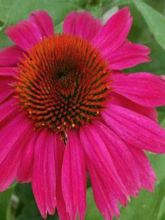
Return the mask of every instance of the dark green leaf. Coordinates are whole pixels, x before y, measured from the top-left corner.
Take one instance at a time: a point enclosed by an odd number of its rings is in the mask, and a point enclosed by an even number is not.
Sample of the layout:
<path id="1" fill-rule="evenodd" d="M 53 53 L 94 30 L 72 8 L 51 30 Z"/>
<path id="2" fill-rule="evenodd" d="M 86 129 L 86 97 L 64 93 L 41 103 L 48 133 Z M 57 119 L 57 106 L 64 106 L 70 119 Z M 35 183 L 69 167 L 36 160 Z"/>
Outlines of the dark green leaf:
<path id="1" fill-rule="evenodd" d="M 5 220 L 7 219 L 7 216 L 10 216 L 9 209 L 10 202 L 12 193 L 13 192 L 13 188 L 12 187 L 10 188 L 9 189 L 5 191 L 0 193 L 0 219 Z M 8 218 L 8 220 L 12 220 L 10 219 Z"/>

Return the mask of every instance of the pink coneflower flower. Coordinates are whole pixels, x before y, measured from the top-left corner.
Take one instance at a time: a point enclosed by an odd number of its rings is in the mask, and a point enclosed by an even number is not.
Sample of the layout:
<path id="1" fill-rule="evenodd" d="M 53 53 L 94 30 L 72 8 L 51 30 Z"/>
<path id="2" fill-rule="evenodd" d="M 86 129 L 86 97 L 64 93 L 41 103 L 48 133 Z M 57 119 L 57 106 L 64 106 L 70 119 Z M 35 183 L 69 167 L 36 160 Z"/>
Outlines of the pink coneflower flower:
<path id="1" fill-rule="evenodd" d="M 84 219 L 86 210 L 86 179 L 90 178 L 96 204 L 105 219 L 110 220 L 114 216 L 119 217 L 119 209 L 118 204 L 126 205 L 130 196 L 136 196 L 141 188 L 153 190 L 155 179 L 155 175 L 145 155 L 144 150 L 159 153 L 165 152 L 165 131 L 158 126 L 155 108 L 165 104 L 165 81 L 160 77 L 145 72 L 129 74 L 123 74 L 121 70 L 149 61 L 149 49 L 145 46 L 129 42 L 127 36 L 132 24 L 132 19 L 128 8 L 123 8 L 110 18 L 103 26 L 98 19 L 93 17 L 87 12 L 72 12 L 65 19 L 62 34 L 54 33 L 52 20 L 46 11 L 34 11 L 27 20 L 22 21 L 16 25 L 8 28 L 5 32 L 16 45 L 4 49 L 0 53 L 0 153 L 0 191 L 4 190 L 15 180 L 21 182 L 31 182 L 35 199 L 42 216 L 46 218 L 47 214 L 54 214 L 56 207 L 61 220 L 67 220 Z"/>

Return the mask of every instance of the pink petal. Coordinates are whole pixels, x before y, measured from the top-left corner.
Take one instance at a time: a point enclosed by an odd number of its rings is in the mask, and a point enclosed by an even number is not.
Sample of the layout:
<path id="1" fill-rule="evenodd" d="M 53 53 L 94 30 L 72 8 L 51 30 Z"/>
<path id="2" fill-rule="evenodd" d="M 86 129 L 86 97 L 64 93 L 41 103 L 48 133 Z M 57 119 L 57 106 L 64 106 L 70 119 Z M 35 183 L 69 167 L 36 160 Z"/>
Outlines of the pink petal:
<path id="1" fill-rule="evenodd" d="M 53 21 L 52 19 L 46 11 L 42 11 L 41 10 L 33 12 L 32 13 L 30 17 L 30 20 L 38 25 L 38 27 L 39 27 L 43 37 L 45 36 L 49 36 L 53 35 L 54 31 L 54 26 Z"/>
<path id="2" fill-rule="evenodd" d="M 39 28 L 36 24 L 26 20 L 24 21 L 22 21 L 17 24 L 13 26 L 11 26 L 6 29 L 6 33 L 11 40 L 22 49 L 24 50 L 28 50 L 38 42 L 42 39 L 42 35 L 40 32 Z"/>
<path id="3" fill-rule="evenodd" d="M 60 219 L 61 220 L 70 220 L 69 214 L 68 214 L 66 210 L 66 206 L 63 195 L 61 183 L 62 168 L 64 152 L 65 148 L 65 146 L 63 142 L 59 136 L 57 136 L 55 151 L 56 163 L 56 170 L 57 188 L 57 205 L 58 215 Z"/>
<path id="4" fill-rule="evenodd" d="M 158 117 L 158 114 L 155 108 L 153 108 L 145 107 L 134 102 L 121 95 L 113 93 L 111 95 L 111 102 L 114 104 L 116 104 L 124 107 L 134 111 L 138 113 L 148 117 L 156 121 L 157 121 Z"/>
<path id="5" fill-rule="evenodd" d="M 143 152 L 142 150 L 134 148 L 131 146 L 127 146 L 124 141 L 121 140 L 119 136 L 117 136 L 114 132 L 101 122 L 98 122 L 94 124 L 97 126 L 97 131 L 99 132 L 103 139 L 109 151 L 109 152 L 112 156 L 116 168 L 130 195 L 136 196 L 139 191 L 141 188 L 145 188 L 149 190 L 152 190 L 154 186 L 155 179 L 155 175 L 147 158 Z"/>
<path id="6" fill-rule="evenodd" d="M 11 118 L 13 117 L 17 114 L 18 114 L 17 108 L 17 104 L 15 99 L 11 98 L 7 100 L 2 104 L 0 106 L 0 128 L 9 120 L 13 119 Z"/>
<path id="7" fill-rule="evenodd" d="M 109 51 L 104 52 L 103 50 L 103 56 L 108 60 L 110 64 L 110 68 L 114 70 L 120 70 L 136 66 L 137 65 L 145 62 L 149 62 L 150 60 L 149 56 L 148 56 L 150 53 L 150 49 L 147 47 L 143 45 L 131 43 L 132 42 L 125 42 L 122 46 L 112 53 Z"/>
<path id="8" fill-rule="evenodd" d="M 14 83 L 13 77 L 9 76 L 0 76 L 0 103 L 2 103 L 9 98 L 9 96 L 13 95 L 14 93 L 14 88 L 12 87 L 13 81 Z"/>
<path id="9" fill-rule="evenodd" d="M 139 149 L 135 148 L 131 146 L 130 145 L 130 150 L 132 153 L 135 159 L 135 161 L 137 165 L 139 172 L 139 174 L 141 182 L 141 187 L 142 187 L 150 191 L 153 191 L 155 182 L 156 181 L 156 177 L 154 172 L 151 166 L 149 161 L 143 151 Z"/>
<path id="10" fill-rule="evenodd" d="M 95 18 L 88 12 L 72 12 L 65 18 L 64 22 L 64 26 L 63 27 L 64 33 L 75 35 L 87 40 L 91 41 L 101 28 L 101 22 L 99 21 L 100 20 Z"/>
<path id="11" fill-rule="evenodd" d="M 0 66 L 16 66 L 23 54 L 23 52 L 19 47 L 15 46 L 11 46 L 9 47 L 8 47 L 0 51 Z"/>
<path id="12" fill-rule="evenodd" d="M 113 75 L 112 84 L 112 86 L 115 92 L 121 95 L 126 97 L 134 102 L 147 107 L 156 107 L 160 106 L 165 105 L 165 81 L 161 79 L 161 77 L 148 73 L 135 73 L 133 74 L 126 75 L 122 74 L 117 74 Z"/>
<path id="13" fill-rule="evenodd" d="M 92 41 L 95 46 L 99 49 L 101 50 L 102 54 L 106 54 L 110 52 L 112 53 L 114 51 L 122 45 L 125 41 L 129 31 L 130 31 L 131 26 L 132 22 L 132 17 L 131 19 L 129 8 L 128 9 L 127 7 L 120 10 L 111 17 L 98 33 Z"/>
<path id="14" fill-rule="evenodd" d="M 32 13 L 29 19 L 22 21 L 15 25 L 7 28 L 6 30 L 6 34 L 9 36 L 12 41 L 16 43 L 16 45 L 17 45 L 24 50 L 28 50 L 38 42 L 44 38 L 50 36 L 50 32 L 52 34 L 52 26 L 50 19 L 52 19 L 48 16 L 47 12 L 42 11 L 38 11 Z M 46 30 L 47 27 L 47 32 Z"/>
<path id="15" fill-rule="evenodd" d="M 110 129 L 102 123 L 96 121 L 95 125 L 97 128 L 97 132 L 99 133 L 103 140 L 112 158 L 114 164 L 119 175 L 128 191 L 129 195 L 133 195 L 136 196 L 140 188 L 140 183 L 139 174 L 137 170 L 136 164 L 132 155 L 129 149 L 121 139 Z"/>
<path id="16" fill-rule="evenodd" d="M 88 168 L 91 182 L 92 186 L 93 193 L 94 195 L 94 199 L 96 203 L 96 205 L 99 210 L 104 217 L 105 220 L 112 220 L 113 216 L 119 217 L 119 209 L 116 204 L 116 198 L 112 196 L 113 195 L 109 192 L 110 190 L 111 185 L 107 185 L 104 181 L 99 175 L 99 174 L 96 169 L 92 166 L 91 165 L 89 161 L 88 164 Z"/>
<path id="17" fill-rule="evenodd" d="M 32 187 L 35 198 L 39 209 L 44 219 L 45 217 L 46 219 L 47 214 L 54 214 L 56 205 L 56 183 L 55 162 L 55 146 L 56 142 L 55 141 L 56 137 L 53 133 L 43 130 L 40 134 L 38 138 L 35 146 L 34 159 L 33 169 L 32 180 Z"/>
<path id="18" fill-rule="evenodd" d="M 106 124 L 127 143 L 134 147 L 136 147 L 140 149 L 144 149 L 153 152 L 160 153 L 164 153 L 165 151 L 165 130 L 159 127 L 159 125 L 155 122 L 147 117 L 144 116 L 123 107 L 112 104 L 108 104 L 110 105 L 102 112 L 102 117 L 103 117 Z"/>
<path id="19" fill-rule="evenodd" d="M 82 148 L 78 135 L 75 131 L 71 131 L 68 135 L 68 141 L 64 155 L 62 170 L 62 188 L 67 210 L 70 216 L 70 219 L 81 219 L 81 220 L 85 219 L 86 203 L 86 178 L 85 165 L 84 154 L 82 150 Z"/>
<path id="20" fill-rule="evenodd" d="M 21 182 L 31 182 L 32 180 L 33 165 L 34 161 L 34 147 L 36 144 L 36 142 L 37 134 L 32 134 L 34 135 L 30 136 L 29 141 L 22 151 L 22 155 L 20 160 L 20 164 L 18 168 L 17 177 L 18 181 Z"/>
<path id="21" fill-rule="evenodd" d="M 8 116 L 10 120 L 6 120 L 5 118 L 5 123 L 3 123 L 4 118 L 0 123 L 0 136 L 1 134 L 0 141 L 1 139 L 0 146 L 0 154 L 1 152 L 0 162 L 4 161 L 3 160 L 10 151 L 12 148 L 12 146 L 16 144 L 18 139 L 18 138 L 22 138 L 21 134 L 23 133 L 26 128 L 26 127 L 31 128 L 29 122 L 26 118 L 21 112 L 16 111 L 15 112 L 13 108 L 13 113 L 16 113 L 9 116 Z"/>
<path id="22" fill-rule="evenodd" d="M 0 140 L 1 138 L 0 147 L 0 171 L 1 175 L 0 176 L 0 191 L 2 191 L 6 189 L 14 180 L 16 176 L 17 168 L 18 168 L 21 156 L 21 152 L 25 145 L 26 145 L 28 137 L 29 137 L 29 132 L 31 128 L 30 124 L 27 122 L 25 117 L 21 114 L 15 114 L 15 115 L 12 120 L 11 120 L 2 127 L 0 127 Z"/>
<path id="23" fill-rule="evenodd" d="M 92 164 L 92 166 L 96 167 L 98 172 L 100 173 L 101 172 L 102 177 L 111 184 L 111 191 L 112 195 L 122 203 L 125 205 L 127 192 L 124 185 L 121 180 L 117 172 L 111 157 L 101 137 L 98 133 L 93 126 L 85 126 L 87 127 L 83 127 L 80 131 L 80 137 L 83 148 L 88 159 Z"/>
<path id="24" fill-rule="evenodd" d="M 0 67 L 0 77 L 3 76 L 9 76 L 15 78 L 17 74 L 17 68 L 15 67 Z"/>

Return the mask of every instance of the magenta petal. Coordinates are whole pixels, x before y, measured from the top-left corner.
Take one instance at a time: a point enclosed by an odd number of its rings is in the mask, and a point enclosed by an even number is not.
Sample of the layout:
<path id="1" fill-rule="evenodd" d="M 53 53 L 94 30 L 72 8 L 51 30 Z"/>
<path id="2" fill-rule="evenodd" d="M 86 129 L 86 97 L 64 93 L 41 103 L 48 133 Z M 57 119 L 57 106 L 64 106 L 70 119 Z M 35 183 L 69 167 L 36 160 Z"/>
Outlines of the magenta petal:
<path id="1" fill-rule="evenodd" d="M 27 144 L 24 148 L 22 152 L 22 155 L 20 160 L 20 164 L 18 168 L 17 177 L 18 181 L 21 182 L 31 182 L 32 180 L 33 163 L 34 161 L 34 147 L 36 143 L 36 140 L 37 136 L 38 135 L 34 134 L 32 135 L 31 135 Z"/>
<path id="2" fill-rule="evenodd" d="M 12 95 L 13 95 L 14 91 L 13 83 L 15 83 L 16 79 L 16 68 L 10 67 L 0 67 L 0 103 L 4 102 L 6 100 Z"/>
<path id="3" fill-rule="evenodd" d="M 34 23 L 27 21 L 21 21 L 21 22 L 13 26 L 9 27 L 6 29 L 6 33 L 14 43 L 24 50 L 28 50 L 29 49 L 39 41 L 42 39 L 42 34 L 41 34 L 38 26 Z"/>
<path id="4" fill-rule="evenodd" d="M 0 191 L 2 191 L 6 189 L 15 179 L 21 156 L 21 152 L 25 145 L 26 145 L 28 134 L 31 129 L 31 127 L 22 114 L 18 114 L 18 115 L 15 114 L 14 118 L 3 126 L 3 127 L 4 128 L 0 127 L 0 141 L 1 139 L 0 146 L 0 174 L 1 172 L 0 179 Z"/>
<path id="5" fill-rule="evenodd" d="M 128 68 L 133 67 L 141 63 L 147 62 L 151 61 L 150 60 L 149 56 L 150 52 L 149 48 L 143 45 L 136 44 L 129 42 L 127 42 L 122 45 L 122 46 L 112 53 L 110 52 L 112 51 L 107 51 L 105 54 L 103 50 L 103 53 L 104 57 L 108 60 L 110 64 L 110 68 L 114 70 L 120 70 Z"/>
<path id="6" fill-rule="evenodd" d="M 140 183 L 139 174 L 137 170 L 136 164 L 132 155 L 129 149 L 121 139 L 110 129 L 102 123 L 98 122 L 94 124 L 97 128 L 97 130 L 100 135 L 104 141 L 109 152 L 111 156 L 119 176 L 127 189 L 129 195 L 133 195 L 136 196 L 140 188 Z"/>
<path id="7" fill-rule="evenodd" d="M 111 157 L 101 137 L 98 133 L 93 126 L 85 126 L 87 127 L 83 127 L 80 131 L 80 136 L 81 142 L 87 158 L 91 161 L 92 165 L 93 166 L 97 168 L 98 172 L 102 172 L 101 173 L 102 178 L 110 184 L 111 184 L 111 192 L 113 196 L 123 204 L 127 201 L 126 194 L 127 196 L 127 191 L 118 174 Z"/>
<path id="8" fill-rule="evenodd" d="M 153 152 L 160 153 L 164 153 L 165 151 L 165 130 L 159 127 L 159 125 L 151 119 L 123 107 L 112 104 L 110 104 L 107 109 L 102 112 L 102 117 L 103 117 L 106 124 L 113 130 L 127 143 L 134 147 L 136 147 L 140 149 L 144 149 Z"/>
<path id="9" fill-rule="evenodd" d="M 140 178 L 141 182 L 141 187 L 142 187 L 150 191 L 152 191 L 154 190 L 154 186 L 156 179 L 155 173 L 154 172 L 150 164 L 150 163 L 145 154 L 142 150 L 135 148 L 134 149 L 131 145 L 130 148 L 130 150 L 132 153 L 135 159 L 139 173 Z"/>
<path id="10" fill-rule="evenodd" d="M 0 77 L 3 76 L 9 76 L 15 78 L 16 78 L 17 72 L 17 68 L 15 67 L 0 67 Z"/>
<path id="11" fill-rule="evenodd" d="M 111 52 L 111 53 L 121 46 L 124 42 L 125 41 L 131 26 L 132 22 L 132 17 L 131 19 L 129 8 L 123 8 L 113 15 L 102 28 L 95 37 L 92 42 L 97 48 L 101 50 L 102 54 L 106 54 Z"/>
<path id="12" fill-rule="evenodd" d="M 111 101 L 114 105 L 115 104 L 119 105 L 134 111 L 138 113 L 148 117 L 156 121 L 157 121 L 158 117 L 158 114 L 155 108 L 151 108 L 140 105 L 123 96 L 116 93 L 117 94 L 113 93 L 112 92 Z"/>
<path id="13" fill-rule="evenodd" d="M 66 210 L 66 206 L 63 195 L 62 188 L 61 184 L 62 185 L 61 181 L 62 170 L 63 158 L 65 149 L 65 145 L 59 136 L 57 136 L 55 152 L 56 162 L 56 170 L 57 188 L 57 205 L 58 215 L 60 219 L 61 220 L 70 220 L 69 214 L 68 214 Z"/>
<path id="14" fill-rule="evenodd" d="M 141 105 L 148 107 L 156 107 L 165 105 L 165 81 L 160 77 L 153 74 L 147 73 L 135 73 L 127 75 L 122 74 L 118 74 L 111 76 L 113 77 L 112 82 L 112 86 L 115 92 L 121 95 L 126 97 L 131 100 Z"/>
<path id="15" fill-rule="evenodd" d="M 86 178 L 84 154 L 82 150 L 82 148 L 78 135 L 75 131 L 71 131 L 68 135 L 68 143 L 67 143 L 64 155 L 62 170 L 62 188 L 67 210 L 70 216 L 70 219 L 78 219 L 82 220 L 85 219 L 86 203 Z"/>
<path id="16" fill-rule="evenodd" d="M 14 82 L 13 77 L 7 76 L 0 76 L 0 103 L 5 102 L 3 101 L 8 100 L 6 99 L 10 97 L 8 96 L 11 96 L 14 92 L 14 88 L 11 87 L 13 86 L 11 86 L 13 82 Z"/>
<path id="17" fill-rule="evenodd" d="M 17 107 L 17 103 L 16 103 L 15 99 L 11 98 L 7 100 L 2 104 L 0 106 L 0 128 L 4 126 L 3 125 L 8 121 L 6 120 L 11 120 L 13 116 L 14 117 L 17 113 L 18 115 L 18 111 L 16 111 Z"/>
<path id="18" fill-rule="evenodd" d="M 28 50 L 29 49 L 34 45 L 45 37 L 49 36 L 53 34 L 52 25 L 53 25 L 51 19 L 48 15 L 47 12 L 42 11 L 38 11 L 32 13 L 30 18 L 19 23 L 6 29 L 6 33 L 10 38 L 17 45 L 24 50 Z"/>
<path id="19" fill-rule="evenodd" d="M 8 47 L 0 51 L 0 66 L 16 66 L 23 54 L 23 52 L 19 47 L 15 46 L 11 46 L 9 47 Z"/>
<path id="20" fill-rule="evenodd" d="M 30 19 L 32 21 L 37 24 L 38 28 L 39 27 L 42 34 L 42 36 L 49 36 L 53 35 L 54 31 L 54 26 L 53 21 L 52 19 L 46 11 L 43 11 L 39 10 L 41 11 L 36 11 L 31 14 Z"/>
<path id="21" fill-rule="evenodd" d="M 72 12 L 65 18 L 63 27 L 64 33 L 75 35 L 87 40 L 91 41 L 93 38 L 99 31 L 101 27 L 101 22 L 99 21 L 100 20 L 95 18 L 88 12 Z"/>
<path id="22" fill-rule="evenodd" d="M 31 128 L 29 123 L 26 119 L 24 115 L 22 115 L 22 113 L 14 111 L 14 108 L 13 110 L 15 114 L 13 115 L 12 113 L 12 119 L 10 116 L 10 120 L 5 121 L 5 123 L 3 123 L 3 119 L 0 123 L 0 136 L 1 134 L 0 141 L 1 139 L 0 146 L 0 151 L 1 155 L 0 158 L 0 162 L 4 161 L 3 160 L 10 151 L 11 150 L 13 145 L 17 145 L 16 144 L 19 138 L 22 138 L 21 134 L 24 134 L 25 130 L 28 126 L 29 130 Z"/>
<path id="23" fill-rule="evenodd" d="M 110 193 L 110 189 L 111 185 L 107 185 L 104 181 L 96 170 L 93 166 L 92 167 L 89 161 L 88 162 L 88 168 L 91 181 L 92 187 L 93 192 L 95 201 L 97 206 L 99 210 L 102 214 L 103 215 L 105 220 L 112 220 L 112 216 L 114 216 L 118 217 L 119 215 L 119 209 L 116 204 L 116 198 Z"/>
<path id="24" fill-rule="evenodd" d="M 56 142 L 55 141 L 56 137 L 54 133 L 50 133 L 44 130 L 39 134 L 39 136 L 36 142 L 34 156 L 33 174 L 32 177 L 32 187 L 35 198 L 39 209 L 44 219 L 45 217 L 46 219 L 47 214 L 54 214 L 56 205 L 56 182 L 55 161 L 55 147 Z"/>
<path id="25" fill-rule="evenodd" d="M 141 149 L 134 148 L 131 146 L 127 146 L 124 141 L 121 140 L 119 136 L 118 136 L 110 129 L 102 123 L 98 122 L 94 124 L 97 126 L 97 130 L 101 135 L 112 157 L 117 170 L 125 185 L 130 195 L 136 196 L 141 188 L 145 188 L 151 191 L 154 187 L 155 180 L 156 180 L 154 172 L 149 162 L 149 161 Z"/>

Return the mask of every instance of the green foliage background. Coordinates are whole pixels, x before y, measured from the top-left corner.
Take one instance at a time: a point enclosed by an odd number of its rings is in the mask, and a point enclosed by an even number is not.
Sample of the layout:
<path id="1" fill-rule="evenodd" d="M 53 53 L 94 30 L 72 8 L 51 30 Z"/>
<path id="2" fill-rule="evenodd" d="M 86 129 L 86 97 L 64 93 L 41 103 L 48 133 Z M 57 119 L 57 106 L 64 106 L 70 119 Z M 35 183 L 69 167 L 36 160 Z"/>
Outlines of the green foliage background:
<path id="1" fill-rule="evenodd" d="M 165 0 L 98 0 L 0 0 L 0 49 L 11 44 L 11 43 L 4 33 L 4 29 L 9 25 L 14 24 L 20 20 L 26 18 L 31 11 L 37 9 L 44 9 L 48 11 L 53 18 L 56 31 L 62 31 L 62 21 L 67 13 L 73 10 L 88 10 L 100 19 L 104 19 L 111 15 L 116 10 L 120 7 L 129 6 L 134 19 L 133 27 L 129 37 L 129 39 L 135 42 L 145 44 L 151 48 L 151 52 L 152 62 L 128 70 L 129 72 L 138 71 L 148 71 L 157 74 L 164 74 L 165 70 L 165 64 L 164 60 L 165 54 Z M 137 198 L 131 200 L 130 204 L 125 208 L 121 208 L 121 215 L 120 220 L 165 220 L 165 156 L 149 154 L 150 160 L 158 176 L 156 187 L 154 192 L 150 193 L 146 191 L 142 191 Z M 10 189 L 0 194 L 0 220 L 42 220 L 36 207 L 30 185 L 26 184 L 15 184 Z M 88 206 L 86 220 L 99 220 L 103 219 L 97 210 L 93 201 L 92 192 L 89 187 L 87 196 Z M 162 126 L 165 127 L 165 108 L 163 107 L 159 109 L 159 120 Z M 58 219 L 58 216 L 47 217 L 48 220 L 53 219 Z"/>

